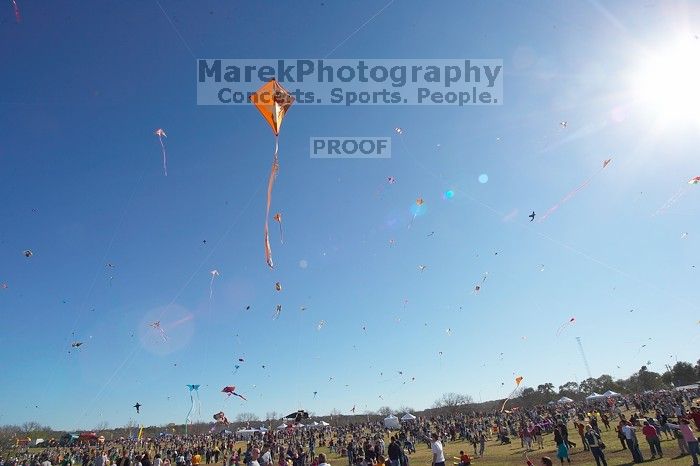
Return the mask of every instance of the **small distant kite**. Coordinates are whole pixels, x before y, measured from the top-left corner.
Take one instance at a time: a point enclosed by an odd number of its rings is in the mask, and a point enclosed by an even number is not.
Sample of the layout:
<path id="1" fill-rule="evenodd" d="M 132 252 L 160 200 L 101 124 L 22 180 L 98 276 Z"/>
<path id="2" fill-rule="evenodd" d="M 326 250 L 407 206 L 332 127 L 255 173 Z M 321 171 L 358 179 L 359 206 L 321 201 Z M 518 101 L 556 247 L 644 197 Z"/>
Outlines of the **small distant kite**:
<path id="1" fill-rule="evenodd" d="M 232 395 L 236 396 L 244 400 L 247 400 L 244 396 L 240 394 L 235 392 L 235 386 L 227 386 L 222 389 L 222 393 L 227 393 L 228 398 Z"/>
<path id="2" fill-rule="evenodd" d="M 388 176 L 390 177 L 387 177 L 387 183 L 390 184 L 394 184 L 396 183 L 396 179 L 392 176 Z"/>
<path id="3" fill-rule="evenodd" d="M 687 232 L 683 232 L 681 235 L 681 239 L 684 239 L 688 237 L 688 233 Z"/>
<path id="4" fill-rule="evenodd" d="M 356 408 L 356 407 L 354 404 L 351 410 L 351 411 L 354 415 Z"/>
<path id="5" fill-rule="evenodd" d="M 427 267 L 427 265 L 419 265 L 418 267 L 421 272 L 423 272 Z"/>
<path id="6" fill-rule="evenodd" d="M 233 372 L 235 375 L 240 368 L 240 365 L 234 365 L 234 372 Z"/>
<path id="7" fill-rule="evenodd" d="M 530 222 L 533 222 L 536 216 L 536 215 L 535 211 L 531 211 L 533 212 L 528 216 L 530 218 Z"/>
<path id="8" fill-rule="evenodd" d="M 325 320 L 320 320 L 317 326 L 317 330 L 319 330 L 319 331 L 324 327 L 326 323 Z"/>
<path id="9" fill-rule="evenodd" d="M 281 244 L 283 244 L 283 238 L 282 219 L 282 214 L 279 212 L 273 216 L 273 218 L 278 224 L 279 225 L 280 237 Z"/>
<path id="10" fill-rule="evenodd" d="M 71 344 L 72 349 L 73 348 L 78 348 L 83 345 L 83 342 L 77 341 L 76 341 Z"/>
<path id="11" fill-rule="evenodd" d="M 3 289 L 8 289 L 9 287 L 7 283 L 2 283 L 1 285 L 0 283 L 0 288 Z"/>
<path id="12" fill-rule="evenodd" d="M 477 294 L 480 292 L 483 285 L 488 275 L 488 272 L 485 272 L 480 283 L 476 284 L 474 290 L 473 294 Z"/>
<path id="13" fill-rule="evenodd" d="M 165 343 L 166 341 L 167 343 L 167 337 L 164 330 L 161 326 L 160 321 L 156 321 L 149 324 L 149 326 L 155 330 L 159 331 L 160 335 Z"/>
<path id="14" fill-rule="evenodd" d="M 403 129 L 399 127 L 397 127 L 394 129 L 397 134 L 402 135 L 403 133 Z"/>
<path id="15" fill-rule="evenodd" d="M 273 320 L 276 320 L 280 315 L 282 311 L 282 305 L 278 304 L 277 303 L 275 311 L 273 315 Z"/>
<path id="16" fill-rule="evenodd" d="M 168 177 L 167 176 L 167 163 L 166 150 L 164 145 L 163 138 L 167 136 L 165 132 L 162 128 L 159 128 L 154 131 L 154 135 L 158 136 L 162 151 L 163 158 L 163 162 L 164 176 Z"/>
<path id="17" fill-rule="evenodd" d="M 447 336 L 451 336 L 452 331 L 451 328 L 447 328 L 446 331 Z"/>
<path id="18" fill-rule="evenodd" d="M 695 185 L 700 184 L 700 176 L 696 176 L 692 178 L 688 181 L 688 184 Z"/>
<path id="19" fill-rule="evenodd" d="M 571 317 L 558 328 L 556 332 L 556 336 L 558 336 L 569 326 L 574 324 L 576 320 L 575 317 Z"/>
<path id="20" fill-rule="evenodd" d="M 282 291 L 282 287 L 280 282 L 276 282 L 275 285 L 275 290 L 279 292 L 280 291 Z"/>
<path id="21" fill-rule="evenodd" d="M 567 129 L 568 123 L 567 121 L 566 121 L 561 121 L 560 123 L 560 127 L 565 129 L 566 127 Z"/>
<path id="22" fill-rule="evenodd" d="M 313 394 L 315 400 L 317 396 L 317 391 L 314 391 Z"/>
<path id="23" fill-rule="evenodd" d="M 416 206 L 414 210 L 414 214 L 408 226 L 410 228 L 412 225 L 420 209 L 424 204 L 424 200 L 421 196 L 421 198 L 417 198 L 415 202 Z"/>
<path id="24" fill-rule="evenodd" d="M 140 407 L 142 406 L 141 404 L 137 402 L 133 407 L 136 409 L 137 414 L 141 413 L 140 412 Z"/>
<path id="25" fill-rule="evenodd" d="M 23 253 L 26 258 L 29 258 L 33 256 L 33 252 L 30 250 L 25 250 Z"/>

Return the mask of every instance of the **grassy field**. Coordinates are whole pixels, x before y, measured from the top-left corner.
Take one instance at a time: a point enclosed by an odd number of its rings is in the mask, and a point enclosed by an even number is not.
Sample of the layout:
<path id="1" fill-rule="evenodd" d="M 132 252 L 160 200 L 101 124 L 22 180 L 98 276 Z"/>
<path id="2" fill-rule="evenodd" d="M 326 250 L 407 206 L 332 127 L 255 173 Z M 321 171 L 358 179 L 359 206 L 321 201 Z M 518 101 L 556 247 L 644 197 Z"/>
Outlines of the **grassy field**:
<path id="1" fill-rule="evenodd" d="M 510 444 L 501 446 L 495 440 L 487 441 L 484 457 L 473 459 L 472 465 L 525 465 L 524 455 L 525 451 L 520 445 L 521 440 L 517 439 Z M 692 465 L 692 460 L 691 456 L 678 457 L 679 450 L 675 439 L 661 441 L 664 458 L 651 461 L 650 448 L 639 432 L 640 450 L 647 463 L 658 465 Z M 607 446 L 605 452 L 608 465 L 629 465 L 633 464 L 628 450 L 623 450 L 614 430 L 607 431 L 602 430 L 602 437 Z M 578 445 L 569 452 L 573 464 L 584 466 L 596 466 L 595 461 L 589 451 L 583 451 L 578 434 L 570 426 L 570 440 Z M 541 451 L 536 448 L 528 454 L 533 463 L 539 465 L 539 458 L 543 456 L 550 456 L 558 465 L 553 434 L 545 436 L 544 447 Z M 410 455 L 410 466 L 430 466 L 432 459 L 431 450 L 424 444 L 419 444 L 415 454 Z M 459 456 L 459 451 L 463 450 L 473 457 L 473 446 L 463 441 L 458 441 L 445 445 L 445 455 L 449 466 L 453 457 Z M 327 454 L 329 463 L 333 466 L 344 466 L 348 464 L 346 458 L 330 453 L 325 449 L 318 450 Z"/>

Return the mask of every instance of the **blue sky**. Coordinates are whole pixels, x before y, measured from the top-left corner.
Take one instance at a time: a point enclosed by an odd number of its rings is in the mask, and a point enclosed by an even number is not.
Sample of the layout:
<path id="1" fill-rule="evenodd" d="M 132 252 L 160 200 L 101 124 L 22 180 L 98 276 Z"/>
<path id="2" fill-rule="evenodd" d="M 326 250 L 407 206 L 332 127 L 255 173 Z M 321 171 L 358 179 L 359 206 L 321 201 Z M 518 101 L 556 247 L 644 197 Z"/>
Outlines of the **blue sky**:
<path id="1" fill-rule="evenodd" d="M 581 336 L 594 375 L 627 376 L 649 360 L 654 371 L 677 359 L 695 361 L 698 332 L 699 190 L 686 181 L 700 174 L 698 118 L 661 121 L 658 111 L 630 88 L 647 52 L 700 32 L 700 7 L 692 2 L 650 2 L 632 7 L 628 2 L 538 2 L 528 5 L 502 1 L 442 2 L 438 12 L 430 2 L 396 0 L 358 31 L 387 2 L 160 2 L 172 24 L 155 1 L 97 2 L 88 9 L 79 1 L 35 2 L 18 0 L 23 20 L 16 24 L 10 4 L 0 12 L 2 58 L 0 113 L 0 281 L 9 287 L 0 291 L 2 392 L 1 424 L 36 420 L 58 428 L 90 428 L 105 420 L 111 425 L 183 423 L 190 405 L 186 384 L 201 383 L 202 420 L 223 409 L 231 419 L 240 411 L 286 413 L 301 408 L 318 413 L 373 409 L 383 405 L 427 407 L 444 392 L 457 391 L 483 400 L 507 396 L 517 374 L 530 386 L 550 381 L 556 385 L 587 377 L 574 338 Z M 194 58 L 322 58 L 332 51 L 330 58 L 503 58 L 505 105 L 495 107 L 381 106 L 292 106 L 280 134 L 281 166 L 271 209 L 283 212 L 284 246 L 273 226 L 274 272 L 265 266 L 262 244 L 265 187 L 273 146 L 270 129 L 253 107 L 197 107 Z M 310 160 L 309 136 L 393 135 L 393 158 L 385 160 Z M 531 210 L 542 213 L 598 170 L 607 157 L 613 163 L 543 222 L 528 222 Z M 160 146 L 152 131 L 161 126 L 167 131 L 168 178 L 162 174 Z M 407 229 L 416 197 L 425 199 L 425 211 Z M 221 395 L 224 385 L 236 385 L 248 402 Z M 148 323 L 160 320 L 169 338 L 164 343 Z M 557 328 L 573 315 L 577 322 L 556 336 Z M 220 270 L 210 300 L 210 270 Z M 488 276 L 478 296 L 471 292 L 487 271 Z M 284 306 L 279 320 L 272 319 L 276 303 Z M 138 418 L 131 406 L 138 401 L 144 406 Z M 85 345 L 68 353 L 74 339 Z M 654 215 L 671 198 L 672 206 Z"/>

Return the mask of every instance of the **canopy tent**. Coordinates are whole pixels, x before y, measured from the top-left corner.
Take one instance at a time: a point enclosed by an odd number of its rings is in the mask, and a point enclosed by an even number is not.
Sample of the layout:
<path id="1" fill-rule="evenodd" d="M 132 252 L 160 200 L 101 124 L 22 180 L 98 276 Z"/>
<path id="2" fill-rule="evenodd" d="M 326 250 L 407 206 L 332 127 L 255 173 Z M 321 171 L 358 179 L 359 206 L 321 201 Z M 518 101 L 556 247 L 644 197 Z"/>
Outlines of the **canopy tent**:
<path id="1" fill-rule="evenodd" d="M 402 421 L 412 421 L 416 420 L 416 416 L 413 415 L 409 413 L 405 413 L 401 418 Z"/>
<path id="2" fill-rule="evenodd" d="M 603 395 L 606 397 L 617 397 L 621 396 L 620 394 L 611 390 L 607 390 Z"/>
<path id="3" fill-rule="evenodd" d="M 321 420 L 320 425 L 324 427 L 331 425 L 330 424 L 324 421 L 322 421 Z"/>
<path id="4" fill-rule="evenodd" d="M 284 424 L 279 425 L 277 428 L 277 430 L 282 430 L 288 427 L 287 426 L 287 425 L 283 423 Z"/>
<path id="5" fill-rule="evenodd" d="M 242 439 L 247 440 L 251 438 L 256 432 L 260 432 L 256 429 L 241 429 L 236 432 L 236 434 L 240 436 Z"/>
<path id="6" fill-rule="evenodd" d="M 390 415 L 383 420 L 384 426 L 385 428 L 392 429 L 396 429 L 400 428 L 400 423 L 398 417 L 394 416 L 395 415 Z"/>
<path id="7" fill-rule="evenodd" d="M 682 390 L 680 391 L 690 390 L 694 390 L 700 387 L 699 386 L 698 384 L 692 384 L 688 385 L 675 387 L 676 390 Z"/>
<path id="8" fill-rule="evenodd" d="M 565 404 L 574 402 L 574 400 L 565 396 L 563 396 L 556 402 L 560 404 Z"/>
<path id="9" fill-rule="evenodd" d="M 602 395 L 595 392 L 593 392 L 593 393 L 585 398 L 587 402 L 588 401 L 593 401 L 605 399 L 607 397 L 604 395 Z"/>

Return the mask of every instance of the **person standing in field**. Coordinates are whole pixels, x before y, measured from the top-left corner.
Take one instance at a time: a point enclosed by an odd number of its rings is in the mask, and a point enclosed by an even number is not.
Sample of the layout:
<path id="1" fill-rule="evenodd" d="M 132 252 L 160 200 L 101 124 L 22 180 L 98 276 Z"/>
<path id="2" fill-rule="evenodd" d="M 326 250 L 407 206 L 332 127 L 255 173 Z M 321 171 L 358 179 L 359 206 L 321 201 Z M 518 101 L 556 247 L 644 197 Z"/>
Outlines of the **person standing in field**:
<path id="1" fill-rule="evenodd" d="M 445 466 L 445 459 L 443 447 L 441 442 L 440 442 L 436 433 L 433 433 L 431 437 L 432 437 L 431 447 L 432 455 L 432 466 Z"/>
<path id="2" fill-rule="evenodd" d="M 604 444 L 601 439 L 600 435 L 597 431 L 593 429 L 591 425 L 587 425 L 585 429 L 586 433 L 584 434 L 585 440 L 593 456 L 596 461 L 597 466 L 607 466 L 607 464 L 604 452 L 603 453 Z"/>

